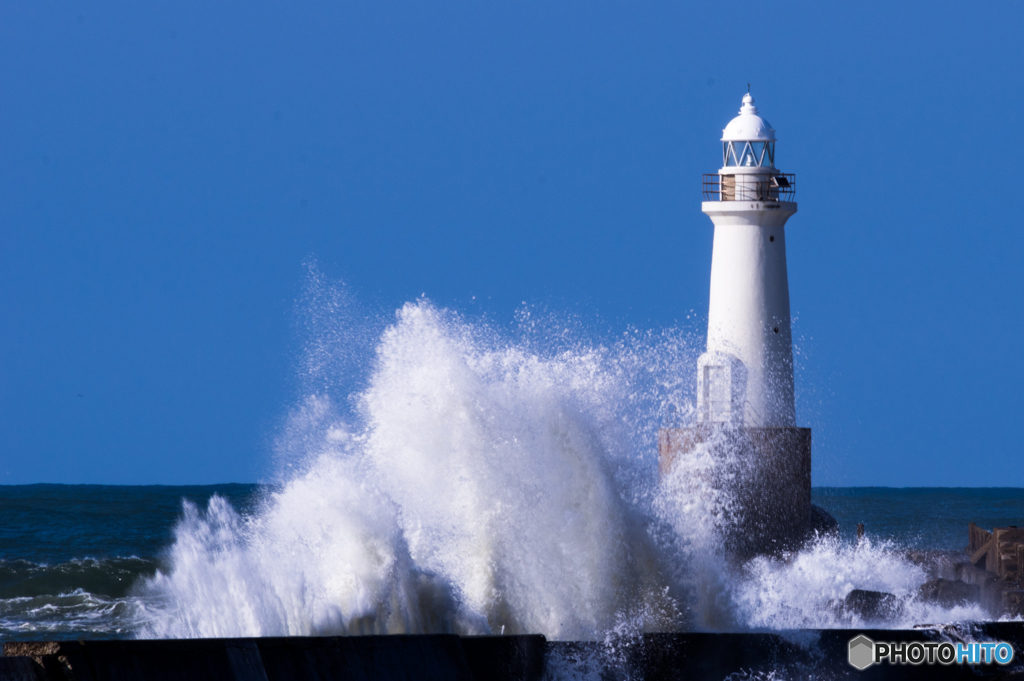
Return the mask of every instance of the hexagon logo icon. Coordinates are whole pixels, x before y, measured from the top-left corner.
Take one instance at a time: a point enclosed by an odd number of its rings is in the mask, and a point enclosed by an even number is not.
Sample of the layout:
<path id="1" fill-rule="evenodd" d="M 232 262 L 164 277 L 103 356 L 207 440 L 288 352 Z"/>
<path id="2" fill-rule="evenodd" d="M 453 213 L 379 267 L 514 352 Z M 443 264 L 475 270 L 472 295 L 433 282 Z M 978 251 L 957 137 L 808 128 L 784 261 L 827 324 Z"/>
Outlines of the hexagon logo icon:
<path id="1" fill-rule="evenodd" d="M 858 670 L 863 670 L 870 666 L 873 662 L 874 652 L 874 642 L 870 639 L 863 635 L 860 635 L 849 641 L 849 650 L 848 659 L 850 664 Z"/>

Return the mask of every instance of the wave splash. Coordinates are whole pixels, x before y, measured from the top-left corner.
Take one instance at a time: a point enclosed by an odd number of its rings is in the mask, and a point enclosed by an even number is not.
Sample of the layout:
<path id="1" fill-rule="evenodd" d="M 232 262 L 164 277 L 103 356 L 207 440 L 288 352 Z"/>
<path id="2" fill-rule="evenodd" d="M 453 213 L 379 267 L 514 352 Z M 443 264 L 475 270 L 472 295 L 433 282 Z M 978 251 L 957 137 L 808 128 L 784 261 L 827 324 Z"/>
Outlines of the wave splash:
<path id="1" fill-rule="evenodd" d="M 222 498 L 214 497 L 204 512 L 187 503 L 164 569 L 141 582 L 136 592 L 149 605 L 137 631 L 141 637 L 192 637 L 401 633 L 542 633 L 551 639 L 600 640 L 648 631 L 849 626 L 828 604 L 851 590 L 876 584 L 909 593 L 928 576 L 894 550 L 857 548 L 826 539 L 787 559 L 758 559 L 741 568 L 726 566 L 716 529 L 730 517 L 730 500 L 696 495 L 674 476 L 658 481 L 656 431 L 670 413 L 684 420 L 693 410 L 686 397 L 699 345 L 682 332 L 630 333 L 607 346 L 578 342 L 553 319 L 537 320 L 523 312 L 516 340 L 421 300 L 404 306 L 378 339 L 367 377 L 352 395 L 316 389 L 292 413 L 281 444 L 287 476 L 252 515 L 241 516 Z M 948 620 L 978 613 L 907 609 L 908 614 Z M 330 367 L 318 342 L 316 367 Z M 353 320 L 326 315 L 331 324 L 351 324 Z"/>
<path id="2" fill-rule="evenodd" d="M 380 340 L 371 377 L 348 415 L 326 394 L 311 396 L 293 413 L 287 434 L 302 441 L 303 460 L 294 465 L 292 477 L 250 517 L 239 517 L 223 499 L 213 499 L 204 513 L 188 505 L 168 558 L 171 569 L 146 581 L 141 590 L 161 608 L 144 629 L 144 636 L 236 636 L 422 632 L 507 633 L 543 632 L 555 638 L 597 636 L 628 618 L 654 629 L 680 627 L 679 586 L 666 566 L 673 564 L 652 536 L 651 493 L 655 486 L 650 447 L 635 441 L 649 418 L 628 412 L 647 391 L 637 391 L 641 383 L 651 383 L 644 343 L 626 340 L 613 347 L 571 348 L 545 354 L 532 350 L 529 342 L 502 342 L 495 333 L 422 301 L 404 306 Z M 674 356 L 689 351 L 678 338 L 664 337 Z"/>

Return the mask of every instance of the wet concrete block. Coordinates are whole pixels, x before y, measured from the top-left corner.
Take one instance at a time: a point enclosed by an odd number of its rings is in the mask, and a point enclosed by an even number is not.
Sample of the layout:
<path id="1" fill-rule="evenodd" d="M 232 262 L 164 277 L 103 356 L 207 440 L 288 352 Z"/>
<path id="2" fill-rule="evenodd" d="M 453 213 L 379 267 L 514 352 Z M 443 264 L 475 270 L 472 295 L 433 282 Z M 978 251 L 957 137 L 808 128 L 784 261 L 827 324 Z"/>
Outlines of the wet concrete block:
<path id="1" fill-rule="evenodd" d="M 779 668 L 784 661 L 792 661 L 806 655 L 798 646 L 777 635 L 688 633 L 690 634 L 646 634 L 640 647 L 630 661 L 629 668 L 642 679 L 670 680 L 723 678 L 732 674 L 758 669 L 771 670 Z"/>
<path id="2" fill-rule="evenodd" d="M 854 614 L 867 621 L 882 622 L 897 619 L 902 613 L 904 605 L 902 600 L 893 594 L 889 593 L 868 590 L 854 589 L 844 598 L 844 607 L 847 612 Z"/>
<path id="3" fill-rule="evenodd" d="M 234 681 L 269 681 L 265 670 L 263 661 L 256 641 L 251 639 L 241 639 L 235 640 L 227 639 L 226 644 L 226 652 L 233 676 Z"/>
<path id="4" fill-rule="evenodd" d="M 346 656 L 352 672 L 361 672 L 368 681 L 379 679 L 383 681 L 441 681 L 446 679 L 472 681 L 472 676 L 469 671 L 459 637 L 452 635 L 423 636 L 419 635 L 349 637 L 344 639 Z"/>
<path id="5" fill-rule="evenodd" d="M 938 578 L 929 581 L 918 588 L 918 598 L 925 602 L 937 604 L 945 608 L 977 604 L 981 603 L 981 587 L 976 584 L 968 584 L 961 581 Z"/>
<path id="6" fill-rule="evenodd" d="M 569 677 L 598 678 L 604 681 L 635 679 L 646 681 L 679 681 L 695 679 L 781 679 L 882 680 L 925 679 L 936 681 L 959 679 L 999 679 L 1018 670 L 999 667 L 973 668 L 969 665 L 872 665 L 862 671 L 849 664 L 849 641 L 864 634 L 873 641 L 901 642 L 949 640 L 943 632 L 907 630 L 861 630 L 818 630 L 771 633 L 703 633 L 647 634 L 639 641 L 633 640 L 612 648 L 599 643 L 555 642 L 548 643 L 552 656 L 566 660 L 571 669 Z"/>
<path id="7" fill-rule="evenodd" d="M 944 550 L 920 550 L 913 549 L 902 552 L 907 560 L 924 570 L 930 579 L 940 578 L 950 580 L 957 580 L 956 572 L 958 565 L 966 564 L 967 558 L 962 551 Z"/>
<path id="8" fill-rule="evenodd" d="M 361 680 L 366 678 L 364 674 L 350 670 L 348 661 L 337 639 L 333 638 L 277 638 L 255 639 L 268 681 L 283 681 L 287 679 L 307 679 L 311 681 L 334 679 L 341 681 Z"/>
<path id="9" fill-rule="evenodd" d="M 994 578 L 994 576 L 986 570 L 978 567 L 970 563 L 960 563 L 955 565 L 954 571 L 955 579 L 971 584 L 983 585 L 985 582 Z"/>
<path id="10" fill-rule="evenodd" d="M 0 659 L 0 681 L 48 681 L 41 665 L 30 657 L 4 657 Z"/>
<path id="11" fill-rule="evenodd" d="M 981 585 L 981 605 L 993 619 L 999 618 L 1005 614 L 1005 608 L 1006 600 L 1004 597 L 1005 592 L 1016 590 L 1018 587 L 1014 584 L 1000 580 L 993 575 L 984 581 Z"/>
<path id="12" fill-rule="evenodd" d="M 543 635 L 526 635 L 524 636 L 484 636 L 462 637 L 461 642 L 470 671 L 475 681 L 528 681 L 539 680 L 543 675 L 547 642 Z"/>
<path id="13" fill-rule="evenodd" d="M 834 535 L 838 533 L 839 529 L 839 524 L 837 520 L 824 509 L 816 505 L 812 504 L 810 505 L 807 534 L 830 535 Z"/>
<path id="14" fill-rule="evenodd" d="M 77 656 L 93 663 L 97 678 L 166 679 L 226 679 L 272 681 L 287 679 L 423 679 L 512 680 L 532 681 L 544 675 L 544 659 L 555 679 L 561 665 L 578 676 L 609 681 L 624 679 L 660 680 L 722 678 L 935 679 L 1006 679 L 1024 673 L 1024 661 L 1015 661 L 1011 667 L 956 665 L 873 665 L 859 672 L 848 663 L 850 639 L 863 635 L 877 642 L 1000 640 L 1010 642 L 1017 651 L 1024 650 L 1024 626 L 1019 622 L 953 624 L 914 630 L 823 630 L 762 633 L 679 633 L 647 634 L 614 642 L 547 642 L 540 636 L 506 637 L 391 636 L 163 641 L 107 641 L 65 642 L 8 646 L 4 651 L 24 655 L 0 658 L 0 681 L 74 681 L 85 677 L 56 668 L 52 672 L 34 658 L 47 662 Z"/>
<path id="15" fill-rule="evenodd" d="M 1018 589 L 1010 589 L 1002 592 L 1003 601 L 1002 605 L 1003 613 L 1011 617 L 1024 617 L 1024 590 Z"/>
<path id="16" fill-rule="evenodd" d="M 186 640 L 85 641 L 81 644 L 95 681 L 176 681 L 182 679 L 233 679 L 233 672 L 223 639 L 193 639 Z"/>
<path id="17" fill-rule="evenodd" d="M 4 653 L 10 657 L 0 658 L 0 681 L 6 678 L 35 681 L 158 681 L 184 679 L 213 679 L 231 681 L 282 681 L 296 679 L 315 681 L 532 681 L 542 678 L 547 644 L 543 636 L 469 637 L 465 639 L 452 635 L 411 635 L 403 636 L 333 637 L 298 637 L 250 639 L 218 639 L 7 643 Z"/>
<path id="18" fill-rule="evenodd" d="M 266 672 L 268 681 L 288 681 L 299 678 L 314 681 L 443 681 L 473 681 L 464 654 L 459 637 L 452 635 L 392 635 L 357 637 L 258 639 L 259 650 Z"/>

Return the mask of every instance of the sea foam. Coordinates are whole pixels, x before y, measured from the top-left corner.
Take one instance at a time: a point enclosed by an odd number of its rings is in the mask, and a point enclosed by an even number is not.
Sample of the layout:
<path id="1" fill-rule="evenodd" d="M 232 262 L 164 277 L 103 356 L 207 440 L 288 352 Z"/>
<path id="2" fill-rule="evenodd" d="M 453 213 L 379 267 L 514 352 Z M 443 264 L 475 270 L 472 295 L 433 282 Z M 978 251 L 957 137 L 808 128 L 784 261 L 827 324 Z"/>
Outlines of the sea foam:
<path id="1" fill-rule="evenodd" d="M 538 319 L 524 307 L 512 332 L 471 320 L 422 300 L 404 305 L 388 325 L 360 321 L 334 288 L 322 287 L 309 301 L 315 322 L 304 365 L 312 377 L 307 394 L 291 412 L 279 442 L 282 478 L 254 513 L 243 517 L 218 496 L 203 510 L 187 504 L 162 570 L 136 587 L 147 607 L 137 630 L 140 636 L 195 637 L 391 633 L 541 633 L 552 639 L 604 639 L 647 631 L 850 626 L 832 605 L 855 587 L 910 594 L 927 576 L 889 547 L 856 547 L 825 539 L 794 555 L 729 566 L 720 554 L 721 534 L 737 509 L 698 483 L 723 472 L 698 456 L 660 480 L 655 430 L 669 421 L 685 422 L 692 412 L 693 375 L 700 342 L 684 331 L 629 332 L 609 343 L 586 342 L 576 326 L 550 316 Z M 979 615 L 973 611 L 941 612 L 921 606 L 907 615 L 937 620 Z M 346 380 L 331 381 L 332 372 L 350 373 Z M 366 352 L 358 361 L 337 355 Z"/>

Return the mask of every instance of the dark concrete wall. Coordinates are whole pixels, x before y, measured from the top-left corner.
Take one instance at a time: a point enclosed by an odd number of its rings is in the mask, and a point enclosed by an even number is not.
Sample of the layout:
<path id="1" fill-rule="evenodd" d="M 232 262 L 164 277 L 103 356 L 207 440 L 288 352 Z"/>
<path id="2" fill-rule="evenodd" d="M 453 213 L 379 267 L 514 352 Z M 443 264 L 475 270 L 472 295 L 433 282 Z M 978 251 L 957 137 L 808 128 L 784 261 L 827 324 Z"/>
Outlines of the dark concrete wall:
<path id="1" fill-rule="evenodd" d="M 546 642 L 543 636 L 461 637 L 451 635 L 330 637 L 53 642 L 33 643 L 6 643 L 0 663 L 0 681 L 166 681 L 185 679 L 216 679 L 226 681 L 488 681 L 528 681 L 542 678 Z"/>
<path id="2" fill-rule="evenodd" d="M 1024 622 L 953 624 L 933 629 L 903 630 L 813 630 L 772 633 L 661 633 L 604 642 L 548 642 L 542 637 L 379 636 L 339 638 L 198 639 L 192 640 L 7 643 L 0 661 L 0 681 L 80 681 L 213 679 L 231 681 L 340 680 L 381 681 L 404 680 L 530 681 L 547 678 L 557 681 L 565 668 L 568 678 L 598 678 L 608 681 L 632 680 L 669 681 L 688 679 L 762 678 L 799 679 L 1024 679 Z M 1013 645 L 1017 656 L 1009 667 L 994 665 L 877 665 L 860 672 L 848 664 L 848 643 L 861 633 L 878 642 L 945 641 L 1007 641 Z"/>
<path id="3" fill-rule="evenodd" d="M 676 681 L 734 679 L 826 679 L 830 681 L 902 681 L 908 679 L 924 679 L 932 681 L 999 679 L 1004 681 L 1024 679 L 1024 647 L 1024 624 L 1016 623 L 980 623 L 928 630 L 808 630 L 779 633 L 722 633 L 646 634 L 605 656 L 606 662 L 600 673 L 600 679 L 659 681 Z M 967 640 L 1008 641 L 1015 647 L 1015 659 L 1009 666 L 956 664 L 948 665 L 877 664 L 860 672 L 848 663 L 849 641 L 862 634 L 877 642 L 933 642 Z M 549 666 L 556 655 L 578 660 L 600 659 L 606 644 L 586 642 L 548 642 Z"/>
<path id="4" fill-rule="evenodd" d="M 719 470 L 710 480 L 695 480 L 688 493 L 699 494 L 709 486 L 722 487 L 738 501 L 743 516 L 736 519 L 733 535 L 725 539 L 731 542 L 733 551 L 740 557 L 792 548 L 807 535 L 812 520 L 811 503 L 811 430 L 807 428 L 783 427 L 774 428 L 728 427 L 715 424 L 681 428 L 668 428 L 659 431 L 659 466 L 663 476 L 703 444 L 708 446 L 710 455 L 728 469 Z"/>

